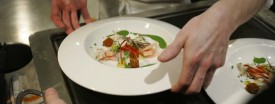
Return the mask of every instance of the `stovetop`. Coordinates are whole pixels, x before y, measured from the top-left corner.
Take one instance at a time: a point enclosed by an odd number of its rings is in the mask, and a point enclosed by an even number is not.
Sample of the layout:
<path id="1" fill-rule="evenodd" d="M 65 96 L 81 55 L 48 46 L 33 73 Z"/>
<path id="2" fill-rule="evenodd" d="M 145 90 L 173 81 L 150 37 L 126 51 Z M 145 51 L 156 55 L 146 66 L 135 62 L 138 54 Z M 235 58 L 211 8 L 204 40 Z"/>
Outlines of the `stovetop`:
<path id="1" fill-rule="evenodd" d="M 169 91 L 169 90 L 154 94 L 141 96 L 119 96 L 109 95 L 93 91 L 85 88 L 75 83 L 68 78 L 61 70 L 57 60 L 57 54 L 59 46 L 66 37 L 66 35 L 63 30 L 57 29 L 50 29 L 33 34 L 30 38 L 30 45 L 32 50 L 34 63 L 35 64 L 39 82 L 42 90 L 44 90 L 50 87 L 54 87 L 58 90 L 61 97 L 63 99 L 68 103 L 79 104 L 89 104 L 93 103 L 98 104 L 115 104 L 119 103 L 124 104 L 124 103 L 137 104 L 178 104 L 210 104 L 214 103 L 211 99 L 207 94 L 204 89 L 199 94 L 186 96 L 179 93 L 173 93 Z M 181 7 L 167 8 L 161 12 L 153 11 L 146 13 L 131 15 L 129 16 L 136 16 L 147 17 L 161 20 L 167 22 L 176 26 L 180 28 L 189 20 L 193 17 L 201 13 L 207 9 L 212 3 L 205 3 L 203 4 L 198 4 L 185 7 Z M 268 24 L 259 17 L 255 16 L 250 20 L 246 23 L 239 27 L 233 34 L 230 39 L 245 38 L 262 38 L 275 40 L 275 28 L 269 24 Z"/>

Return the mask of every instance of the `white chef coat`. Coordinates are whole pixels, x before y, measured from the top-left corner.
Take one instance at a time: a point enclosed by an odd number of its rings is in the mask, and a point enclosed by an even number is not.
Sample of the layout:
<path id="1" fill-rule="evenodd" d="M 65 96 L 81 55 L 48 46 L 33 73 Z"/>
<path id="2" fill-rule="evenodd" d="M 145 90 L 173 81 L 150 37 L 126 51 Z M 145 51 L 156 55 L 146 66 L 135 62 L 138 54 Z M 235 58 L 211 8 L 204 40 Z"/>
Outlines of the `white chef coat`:
<path id="1" fill-rule="evenodd" d="M 182 4 L 187 4 L 191 3 L 191 0 L 99 0 L 99 19 L 107 18 L 110 17 L 123 15 L 137 13 L 146 11 L 156 9 L 164 8 L 168 6 L 170 6 Z"/>

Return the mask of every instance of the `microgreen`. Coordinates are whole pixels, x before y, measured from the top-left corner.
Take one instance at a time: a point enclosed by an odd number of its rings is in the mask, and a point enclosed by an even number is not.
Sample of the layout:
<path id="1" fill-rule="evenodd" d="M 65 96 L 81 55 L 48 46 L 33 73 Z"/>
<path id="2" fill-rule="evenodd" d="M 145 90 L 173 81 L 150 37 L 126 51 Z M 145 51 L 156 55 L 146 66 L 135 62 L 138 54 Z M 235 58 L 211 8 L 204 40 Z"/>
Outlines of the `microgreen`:
<path id="1" fill-rule="evenodd" d="M 129 31 L 125 30 L 120 30 L 122 31 L 118 31 L 117 34 L 124 36 L 127 36 L 129 33 Z"/>

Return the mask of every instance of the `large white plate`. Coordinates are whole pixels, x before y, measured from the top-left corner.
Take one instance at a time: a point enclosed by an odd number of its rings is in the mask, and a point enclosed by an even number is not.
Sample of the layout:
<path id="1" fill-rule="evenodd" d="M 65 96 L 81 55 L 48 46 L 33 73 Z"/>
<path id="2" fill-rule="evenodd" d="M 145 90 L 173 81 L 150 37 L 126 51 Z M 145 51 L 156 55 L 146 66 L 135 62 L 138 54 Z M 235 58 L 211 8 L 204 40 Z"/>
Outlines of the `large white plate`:
<path id="1" fill-rule="evenodd" d="M 212 81 L 210 85 L 206 90 L 206 91 L 211 98 L 212 98 L 215 103 L 222 104 L 222 103 L 227 104 L 243 104 L 245 103 L 254 96 L 247 92 L 244 88 L 244 84 L 240 82 L 240 78 L 236 77 L 240 74 L 239 73 L 236 66 L 237 63 L 252 63 L 253 61 L 253 57 L 267 57 L 270 62 L 275 62 L 275 41 L 271 40 L 264 39 L 249 38 L 245 38 L 241 39 L 231 40 L 227 52 L 225 65 L 217 70 Z"/>
<path id="2" fill-rule="evenodd" d="M 155 93 L 163 91 L 171 88 L 171 87 L 178 79 L 181 68 L 182 58 L 179 54 L 178 57 L 171 61 L 166 63 L 161 63 L 157 61 L 157 64 L 147 67 L 131 69 L 125 69 L 100 63 L 94 57 L 93 47 L 102 46 L 103 37 L 109 35 L 114 31 L 123 30 L 128 30 L 134 32 L 158 35 L 165 39 L 168 45 L 174 40 L 175 36 L 180 30 L 180 29 L 168 23 L 157 20 L 147 18 L 135 17 L 114 17 L 116 18 L 111 18 L 97 21 L 93 23 L 88 24 L 78 29 L 65 38 L 63 42 L 62 42 L 58 51 L 58 61 L 63 72 L 73 81 L 82 86 L 91 90 L 97 91 L 103 93 L 117 95 L 123 95 L 127 96 L 134 95 L 142 95 Z"/>

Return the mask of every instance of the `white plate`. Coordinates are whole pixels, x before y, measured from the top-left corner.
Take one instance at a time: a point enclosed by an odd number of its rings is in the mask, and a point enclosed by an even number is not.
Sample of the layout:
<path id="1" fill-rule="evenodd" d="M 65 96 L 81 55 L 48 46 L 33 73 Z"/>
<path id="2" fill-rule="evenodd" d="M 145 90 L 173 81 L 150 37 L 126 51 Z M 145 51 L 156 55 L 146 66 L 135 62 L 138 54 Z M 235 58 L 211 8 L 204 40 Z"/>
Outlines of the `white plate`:
<path id="1" fill-rule="evenodd" d="M 237 63 L 252 63 L 254 57 L 267 57 L 270 62 L 275 62 L 275 41 L 271 40 L 264 39 L 248 38 L 245 38 L 241 39 L 231 40 L 227 52 L 225 65 L 217 70 L 212 81 L 210 85 L 206 90 L 206 91 L 211 98 L 212 98 L 214 102 L 219 104 L 223 103 L 230 104 L 243 104 L 245 103 L 254 96 L 247 92 L 244 88 L 244 84 L 240 82 L 242 80 L 238 77 L 239 73 L 239 72 L 236 66 Z"/>
<path id="2" fill-rule="evenodd" d="M 179 74 L 181 70 L 181 65 L 177 65 L 182 63 L 182 58 L 180 55 L 172 61 L 165 63 L 161 63 L 157 61 L 157 64 L 147 67 L 138 68 L 132 69 L 125 69 L 100 63 L 94 57 L 94 53 L 93 49 L 98 46 L 102 46 L 103 37 L 107 36 L 115 31 L 124 30 L 128 30 L 134 32 L 158 35 L 165 39 L 167 44 L 171 43 L 180 29 L 168 23 L 157 20 L 147 18 L 135 17 L 114 17 L 116 18 L 111 18 L 97 21 L 93 23 L 88 24 L 78 29 L 65 38 L 63 42 L 62 42 L 58 51 L 58 61 L 60 65 L 62 70 L 71 80 L 84 87 L 98 92 L 115 95 L 123 95 L 127 96 L 134 95 L 143 95 L 155 93 L 170 89 L 173 84 L 178 80 Z"/>

